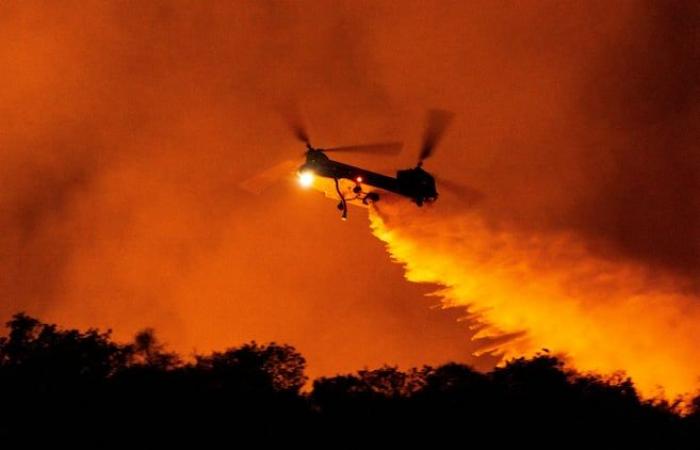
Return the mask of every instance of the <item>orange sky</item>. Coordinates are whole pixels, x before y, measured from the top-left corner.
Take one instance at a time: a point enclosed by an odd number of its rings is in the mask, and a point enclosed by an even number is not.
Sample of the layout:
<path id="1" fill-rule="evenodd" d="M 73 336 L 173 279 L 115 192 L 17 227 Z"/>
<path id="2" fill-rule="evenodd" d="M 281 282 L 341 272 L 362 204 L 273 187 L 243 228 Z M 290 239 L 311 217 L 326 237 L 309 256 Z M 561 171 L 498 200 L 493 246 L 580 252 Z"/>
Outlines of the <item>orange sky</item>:
<path id="1" fill-rule="evenodd" d="M 275 163 L 302 153 L 279 114 L 279 105 L 299 101 L 315 143 L 328 146 L 400 139 L 407 145 L 400 157 L 348 156 L 347 161 L 387 172 L 414 164 L 425 108 L 440 107 L 457 113 L 452 127 L 426 168 L 485 193 L 477 213 L 489 226 L 542 234 L 575 233 L 595 255 L 615 261 L 634 261 L 655 271 L 677 275 L 689 291 L 697 293 L 700 255 L 700 157 L 698 151 L 698 7 L 632 2 L 474 2 L 85 2 L 2 2 L 0 12 L 0 178 L 3 188 L 0 194 L 0 288 L 3 318 L 20 309 L 67 325 L 112 327 L 121 339 L 148 325 L 156 328 L 164 341 L 186 354 L 253 340 L 293 343 L 308 357 L 313 375 L 385 363 L 420 364 L 467 358 L 474 347 L 457 311 L 430 309 L 438 299 L 422 297 L 431 287 L 405 283 L 402 267 L 392 264 L 383 244 L 369 233 L 366 210 L 352 210 L 350 222 L 340 222 L 334 203 L 283 181 L 256 198 L 238 187 L 238 182 Z M 460 203 L 446 196 L 436 207 L 460 209 Z"/>

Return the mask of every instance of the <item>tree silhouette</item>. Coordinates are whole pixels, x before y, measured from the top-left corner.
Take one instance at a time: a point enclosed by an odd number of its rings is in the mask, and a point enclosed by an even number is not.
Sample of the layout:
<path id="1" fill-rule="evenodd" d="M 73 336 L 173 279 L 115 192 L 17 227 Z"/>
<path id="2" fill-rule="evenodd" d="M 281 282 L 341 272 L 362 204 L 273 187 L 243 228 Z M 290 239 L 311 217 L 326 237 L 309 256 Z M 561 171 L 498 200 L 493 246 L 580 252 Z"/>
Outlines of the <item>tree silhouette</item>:
<path id="1" fill-rule="evenodd" d="M 93 329 L 83 332 L 76 330 L 59 331 L 55 325 L 41 323 L 37 320 L 23 314 L 17 314 L 6 324 L 10 331 L 7 337 L 0 338 L 0 372 L 5 377 L 10 377 L 14 383 L 39 383 L 46 388 L 72 383 L 102 380 L 124 367 L 128 358 L 124 348 L 110 341 L 110 332 L 101 333 Z"/>
<path id="2" fill-rule="evenodd" d="M 159 342 L 152 328 L 147 328 L 137 333 L 134 339 L 134 343 L 127 347 L 126 349 L 130 356 L 130 364 L 158 370 L 167 370 L 179 366 L 182 362 L 176 353 L 165 351 L 165 346 Z"/>
<path id="3" fill-rule="evenodd" d="M 0 341 L 0 443 L 24 447 L 44 444 L 94 448 L 131 445 L 135 442 L 156 447 L 181 446 L 183 438 L 207 447 L 223 439 L 232 446 L 250 440 L 260 445 L 271 444 L 275 439 L 313 441 L 335 446 L 342 442 L 383 436 L 408 441 L 427 437 L 433 441 L 467 442 L 475 436 L 485 436 L 503 445 L 540 447 L 568 443 L 600 447 L 681 448 L 685 442 L 700 438 L 700 396 L 683 416 L 674 402 L 641 400 L 631 380 L 621 373 L 608 376 L 581 374 L 566 368 L 560 359 L 547 353 L 510 360 L 486 374 L 459 363 L 405 370 L 390 366 L 316 379 L 309 393 L 302 391 L 307 382 L 304 357 L 289 345 L 249 343 L 183 361 L 177 354 L 167 351 L 152 329 L 143 330 L 128 344 L 113 343 L 110 332 L 65 330 L 20 313 L 7 322 L 8 332 Z"/>
<path id="4" fill-rule="evenodd" d="M 244 386 L 247 391 L 298 393 L 306 382 L 307 378 L 304 372 L 306 361 L 292 346 L 271 344 L 267 345 L 260 345 L 255 342 L 251 342 L 240 347 L 230 349 L 224 352 L 215 352 L 208 356 L 197 356 L 195 368 L 204 372 L 208 372 L 213 379 L 222 386 Z"/>

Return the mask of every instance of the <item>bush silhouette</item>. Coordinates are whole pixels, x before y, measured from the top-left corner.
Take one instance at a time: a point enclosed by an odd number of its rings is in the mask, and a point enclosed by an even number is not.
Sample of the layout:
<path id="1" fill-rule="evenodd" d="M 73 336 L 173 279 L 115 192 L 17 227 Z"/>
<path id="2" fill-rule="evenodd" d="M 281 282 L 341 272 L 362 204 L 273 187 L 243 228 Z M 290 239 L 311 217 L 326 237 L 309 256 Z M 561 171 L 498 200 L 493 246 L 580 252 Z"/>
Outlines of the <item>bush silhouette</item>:
<path id="1" fill-rule="evenodd" d="M 308 386 L 303 356 L 290 346 L 252 342 L 185 360 L 165 349 L 151 329 L 140 331 L 131 343 L 113 343 L 109 332 L 66 330 L 19 313 L 7 323 L 8 332 L 0 340 L 0 439 L 7 444 L 61 444 L 94 448 L 130 445 L 137 441 L 155 446 L 181 445 L 184 439 L 204 445 L 215 440 L 238 446 L 251 439 L 261 445 L 279 440 L 322 443 L 335 446 L 353 440 L 381 436 L 404 440 L 427 436 L 435 442 L 456 438 L 466 443 L 475 436 L 487 437 L 503 444 L 548 446 L 564 441 L 605 447 L 678 448 L 700 436 L 700 396 L 683 415 L 675 403 L 641 400 L 631 381 L 622 374 L 605 377 L 568 371 L 560 359 L 545 352 L 532 358 L 514 359 L 486 374 L 459 363 L 405 370 L 389 366 L 318 379 Z"/>

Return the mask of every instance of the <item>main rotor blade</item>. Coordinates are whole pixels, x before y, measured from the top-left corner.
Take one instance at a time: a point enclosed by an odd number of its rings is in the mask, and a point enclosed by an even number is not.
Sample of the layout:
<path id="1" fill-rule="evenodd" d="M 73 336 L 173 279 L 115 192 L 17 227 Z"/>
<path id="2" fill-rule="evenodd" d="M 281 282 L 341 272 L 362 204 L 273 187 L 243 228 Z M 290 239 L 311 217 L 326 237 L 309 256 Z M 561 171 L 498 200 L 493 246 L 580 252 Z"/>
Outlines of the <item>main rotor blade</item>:
<path id="1" fill-rule="evenodd" d="M 380 143 L 360 145 L 336 147 L 321 149 L 325 152 L 351 152 L 362 153 L 385 154 L 397 154 L 401 152 L 403 145 L 401 142 L 386 142 L 384 143 Z"/>
<path id="2" fill-rule="evenodd" d="M 440 177 L 436 177 L 436 182 L 438 191 L 443 189 L 450 192 L 459 198 L 459 200 L 468 205 L 471 206 L 479 202 L 484 196 L 484 195 L 481 191 L 453 181 L 444 179 Z"/>
<path id="3" fill-rule="evenodd" d="M 308 146 L 310 143 L 309 135 L 303 121 L 301 112 L 297 104 L 292 102 L 293 103 L 288 104 L 282 109 L 282 113 L 295 138 Z"/>
<path id="4" fill-rule="evenodd" d="M 445 110 L 429 110 L 428 113 L 426 123 L 426 127 L 419 156 L 419 164 L 432 155 L 436 146 L 439 142 L 452 119 L 454 115 L 453 113 Z"/>
<path id="5" fill-rule="evenodd" d="M 294 134 L 297 139 L 308 146 L 310 145 L 310 141 L 308 133 L 303 125 L 299 122 L 295 123 L 290 123 L 290 125 Z"/>
<path id="6" fill-rule="evenodd" d="M 276 182 L 288 176 L 292 176 L 299 165 L 298 161 L 292 160 L 290 159 L 277 164 L 264 170 L 257 174 L 243 181 L 239 185 L 242 189 L 255 194 L 259 194 L 264 190 Z"/>

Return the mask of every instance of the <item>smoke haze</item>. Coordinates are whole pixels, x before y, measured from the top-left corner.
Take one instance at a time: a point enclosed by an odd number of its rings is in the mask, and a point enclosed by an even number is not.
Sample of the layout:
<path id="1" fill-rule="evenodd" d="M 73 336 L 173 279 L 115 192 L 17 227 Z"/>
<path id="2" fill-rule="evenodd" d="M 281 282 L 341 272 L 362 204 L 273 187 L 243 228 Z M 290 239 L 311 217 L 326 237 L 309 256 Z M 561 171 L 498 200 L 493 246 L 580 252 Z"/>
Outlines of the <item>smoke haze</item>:
<path id="1" fill-rule="evenodd" d="M 380 243 L 367 237 L 364 211 L 351 211 L 351 222 L 340 224 L 332 203 L 282 182 L 256 198 L 241 190 L 237 182 L 301 151 L 278 114 L 280 103 L 299 101 L 315 142 L 325 146 L 404 139 L 408 149 L 400 158 L 351 157 L 348 162 L 387 172 L 414 165 L 425 108 L 438 107 L 455 111 L 455 121 L 426 170 L 473 187 L 484 195 L 476 206 L 446 195 L 429 211 L 388 207 L 374 229 L 396 234 L 388 249 L 408 266 L 411 279 L 447 285 L 447 302 L 488 306 L 483 317 L 504 332 L 524 332 L 518 352 L 546 346 L 567 353 L 583 367 L 649 373 L 646 389 L 661 378 L 630 363 L 629 358 L 650 354 L 646 364 L 667 364 L 681 375 L 667 390 L 674 393 L 693 385 L 697 370 L 681 365 L 692 353 L 700 264 L 700 157 L 698 150 L 699 11 L 695 2 L 436 2 L 67 2 L 57 3 L 5 2 L 0 7 L 0 168 L 0 271 L 3 316 L 21 310 L 69 325 L 111 327 L 127 336 L 143 326 L 153 326 L 179 351 L 205 350 L 253 338 L 289 342 L 309 357 L 313 375 L 380 363 L 414 364 L 466 358 L 479 347 L 452 313 L 433 310 L 422 296 L 435 288 L 404 283 L 401 268 L 390 263 Z M 431 266 L 438 254 L 455 264 L 447 280 Z M 588 340 L 549 332 L 561 323 Z M 451 276 L 469 277 L 468 289 Z M 652 348 L 639 339 L 645 338 L 661 342 Z M 602 361 L 587 359 L 600 349 Z M 400 246 L 415 243 L 415 254 Z"/>

